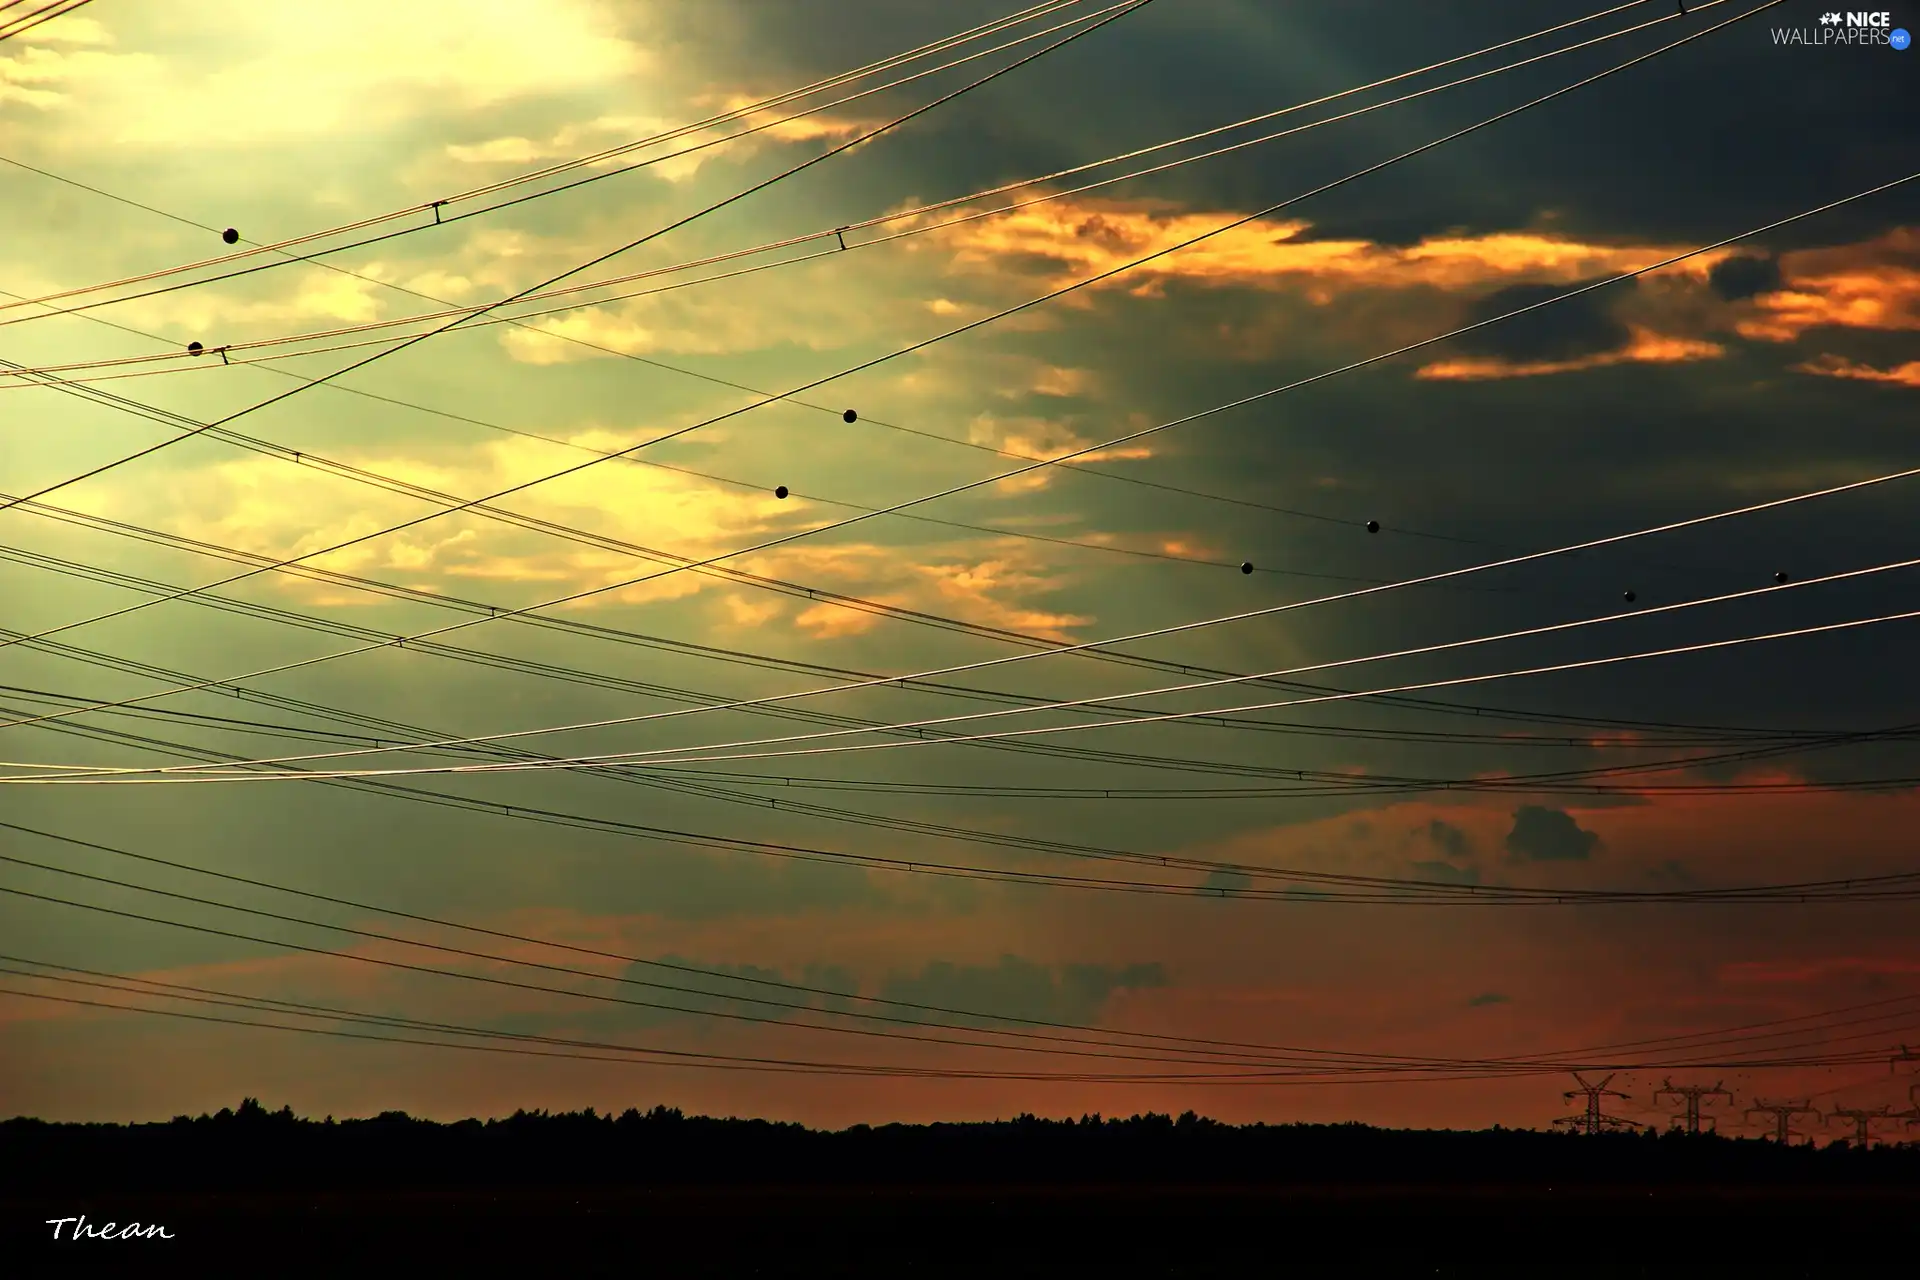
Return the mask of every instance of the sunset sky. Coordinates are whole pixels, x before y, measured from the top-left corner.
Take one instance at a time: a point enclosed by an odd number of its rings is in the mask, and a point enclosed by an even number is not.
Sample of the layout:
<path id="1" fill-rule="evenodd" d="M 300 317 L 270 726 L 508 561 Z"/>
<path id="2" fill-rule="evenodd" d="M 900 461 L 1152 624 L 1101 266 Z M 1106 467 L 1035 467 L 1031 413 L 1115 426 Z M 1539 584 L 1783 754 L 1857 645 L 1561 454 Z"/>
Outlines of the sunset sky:
<path id="1" fill-rule="evenodd" d="M 97 2 L 0 43 L 0 804 L 0 855 L 169 891 L 605 975 L 688 982 L 615 956 L 1074 1026 L 1427 1059 L 1546 1056 L 1857 1007 L 1920 992 L 1916 903 L 1361 904 L 1249 894 L 1282 886 L 1204 862 L 1421 881 L 1649 893 L 1898 874 L 1920 863 L 1917 619 L 1538 675 L 1515 671 L 1878 618 L 1917 609 L 1916 476 L 1584 552 L 1139 640 L 938 677 L 948 691 L 897 685 L 509 740 L 549 756 L 658 752 L 625 768 L 395 776 L 415 797 L 309 780 L 89 772 L 295 756 L 579 725 L 929 671 L 1262 611 L 1881 477 L 1920 465 L 1920 180 L 1392 359 L 1304 381 L 1913 176 L 1915 50 L 1788 43 L 1826 12 L 1813 3 L 1591 4 L 1075 0 L 935 53 L 926 47 L 1015 12 L 984 0 L 430 0 Z M 37 962 L 396 1018 L 707 1054 L 1009 1073 L 1087 1071 L 1075 1058 L 881 1040 L 476 983 L 293 949 L 302 945 L 634 1000 L 684 997 L 267 919 L 0 861 L 0 886 L 250 935 L 251 942 L 0 893 L 0 1115 L 147 1120 L 259 1098 L 319 1116 L 665 1105 L 827 1124 L 1192 1109 L 1225 1119 L 1540 1126 L 1565 1113 L 1569 1077 L 1230 1085 L 808 1075 L 505 1055 L 292 1034 L 30 998 L 135 999 L 17 975 Z M 1672 1073 L 1754 1094 L 1906 1106 L 1905 1084 L 1872 1054 L 1920 1041 L 1920 1006 L 1903 1004 L 1832 1031 L 1856 1065 Z M 1101 728 L 1069 725 L 1307 698 L 1268 682 L 1167 687 L 1341 662 L 1296 680 L 1356 692 L 1495 676 L 1422 691 Z M 607 954 L 595 959 L 223 881 L 18 829 Z M 1585 18 L 1563 30 L 1209 138 L 932 211 L 933 206 L 1327 97 Z M 1101 696 L 1112 703 L 963 722 L 940 732 L 1064 731 L 955 746 L 904 733 L 765 741 Z M 833 863 L 841 856 L 1170 886 L 1149 894 Z M 1322 194 L 1323 186 L 1701 31 L 1699 38 Z M 957 90 L 953 100 L 708 214 L 702 211 Z M 298 767 L 420 770 L 445 754 L 384 750 Z M 842 521 L 1069 454 L 1072 460 L 842 527 Z M 1623 1074 L 1620 1114 L 1653 1120 L 1654 1070 Z M 1409 657 L 1379 655 L 1588 619 L 1592 625 Z M 1298 132 L 1080 192 L 1069 189 L 1290 129 Z M 1329 118 L 1521 61 L 1518 67 L 1339 121 Z M 662 832 L 758 843 L 760 851 L 688 846 Z M 1637 619 L 1638 610 L 1745 592 L 1754 595 Z M 148 1007 L 272 1019 L 147 997 Z"/>

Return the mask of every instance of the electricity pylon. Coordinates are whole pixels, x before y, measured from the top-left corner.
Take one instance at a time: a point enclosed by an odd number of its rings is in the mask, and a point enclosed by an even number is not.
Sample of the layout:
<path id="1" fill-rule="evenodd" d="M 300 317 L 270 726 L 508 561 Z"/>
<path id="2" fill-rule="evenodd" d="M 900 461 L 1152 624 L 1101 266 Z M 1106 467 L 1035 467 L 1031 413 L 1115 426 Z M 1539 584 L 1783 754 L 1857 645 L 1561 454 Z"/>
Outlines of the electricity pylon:
<path id="1" fill-rule="evenodd" d="M 1897 1073 L 1899 1064 L 1903 1062 L 1913 1062 L 1920 1063 L 1920 1053 L 1913 1050 L 1902 1044 L 1899 1052 L 1890 1058 L 1890 1072 Z"/>
<path id="2" fill-rule="evenodd" d="M 1864 1148 L 1869 1144 L 1871 1123 L 1877 1119 L 1893 1118 L 1892 1106 L 1882 1106 L 1874 1109 L 1852 1109 L 1836 1107 L 1829 1115 L 1827 1119 L 1842 1119 L 1851 1120 L 1855 1126 L 1855 1144 Z"/>
<path id="3" fill-rule="evenodd" d="M 1717 1097 L 1723 1097 L 1732 1103 L 1734 1095 L 1722 1087 L 1721 1081 L 1710 1087 L 1696 1084 L 1675 1086 L 1669 1080 L 1663 1079 L 1662 1087 L 1653 1094 L 1653 1101 L 1657 1106 L 1663 1096 L 1673 1096 L 1683 1101 L 1685 1112 L 1671 1117 L 1677 1124 L 1683 1122 L 1687 1133 L 1696 1134 L 1700 1133 L 1703 1116 L 1702 1102 Z M 1704 1114 L 1709 1133 L 1715 1129 L 1716 1118 L 1713 1114 Z"/>
<path id="4" fill-rule="evenodd" d="M 1787 1145 L 1791 1136 L 1790 1122 L 1793 1117 L 1799 1115 L 1811 1115 L 1818 1119 L 1821 1113 L 1810 1104 L 1810 1100 L 1774 1102 L 1756 1098 L 1754 1104 L 1747 1109 L 1746 1117 L 1750 1119 L 1756 1113 L 1772 1115 L 1776 1123 L 1775 1140 L 1783 1146 Z"/>
<path id="5" fill-rule="evenodd" d="M 1578 1097 L 1585 1097 L 1585 1109 L 1583 1114 L 1558 1118 L 1553 1123 L 1557 1125 L 1567 1125 L 1576 1132 L 1583 1132 L 1590 1136 L 1601 1132 L 1639 1127 L 1633 1121 L 1605 1114 L 1602 1105 L 1603 1097 L 1613 1097 L 1626 1100 L 1631 1096 L 1607 1087 L 1613 1077 L 1611 1073 L 1597 1084 L 1589 1084 L 1579 1072 L 1574 1073 L 1579 1089 L 1563 1092 L 1563 1099 L 1570 1101 Z"/>

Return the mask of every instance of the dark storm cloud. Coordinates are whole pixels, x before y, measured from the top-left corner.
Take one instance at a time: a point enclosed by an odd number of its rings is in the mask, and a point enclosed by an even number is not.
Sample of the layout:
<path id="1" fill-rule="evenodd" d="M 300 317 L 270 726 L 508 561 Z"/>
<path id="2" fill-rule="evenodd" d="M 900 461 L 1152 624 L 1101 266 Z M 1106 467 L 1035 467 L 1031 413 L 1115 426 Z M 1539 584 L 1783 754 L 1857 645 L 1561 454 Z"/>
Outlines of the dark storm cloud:
<path id="1" fill-rule="evenodd" d="M 933 961 L 917 973 L 889 975 L 878 992 L 884 999 L 978 1011 L 993 1015 L 1055 1021 L 1083 1022 L 1096 1018 L 1115 992 L 1164 986 L 1167 980 L 1163 967 L 1156 963 L 1138 963 L 1120 967 L 1097 964 L 1068 964 L 1055 968 L 1011 955 L 1003 955 L 996 966 L 972 966 Z"/>
<path id="2" fill-rule="evenodd" d="M 1452 824 L 1437 818 L 1430 821 L 1424 830 L 1427 838 L 1445 857 L 1458 861 L 1470 857 L 1472 853 L 1472 841 L 1467 832 Z"/>
<path id="3" fill-rule="evenodd" d="M 1888 49 L 1839 51 L 1775 46 L 1771 28 L 1815 24 L 1818 6 L 1787 3 L 1304 205 L 1323 233 L 1405 244 L 1453 228 L 1482 231 L 1529 225 L 1556 212 L 1581 231 L 1703 239 L 1900 175 L 1903 120 L 1910 120 L 1907 58 Z M 914 137 L 873 151 L 875 162 L 836 170 L 834 188 L 896 200 L 902 186 L 942 193 L 1095 157 L 1303 101 L 1583 16 L 1594 7 L 1577 1 L 1416 7 L 1376 0 L 1329 6 L 1277 6 L 1244 0 L 1152 4 L 909 127 Z M 1150 192 L 1204 204 L 1259 207 L 1410 148 L 1723 20 L 1717 9 L 1420 100 L 1151 179 Z M 815 0 L 779 5 L 706 0 L 664 6 L 654 21 L 722 54 L 717 73 L 771 87 L 837 71 L 1004 12 L 993 6 Z M 1625 14 L 1280 122 L 1281 127 L 1513 61 L 1671 12 L 1651 3 Z M 1838 238 L 1887 216 L 1890 201 L 1828 216 L 1807 234 Z M 1906 209 L 1920 209 L 1920 193 L 1907 194 Z"/>
<path id="4" fill-rule="evenodd" d="M 1458 867 L 1448 862 L 1427 860 L 1413 862 L 1412 869 L 1417 878 L 1460 884 L 1477 884 L 1481 879 L 1478 869 Z"/>
<path id="5" fill-rule="evenodd" d="M 1453 345 L 1472 354 L 1497 357 L 1512 361 L 1557 361 L 1617 350 L 1627 345 L 1631 335 L 1626 325 L 1612 315 L 1612 308 L 1631 286 L 1625 282 L 1608 290 L 1585 294 L 1460 337 Z M 1527 284 L 1505 287 L 1477 301 L 1469 310 L 1468 321 L 1480 321 L 1512 312 L 1570 292 L 1579 285 Z"/>
<path id="6" fill-rule="evenodd" d="M 1780 289 L 1783 282 L 1778 262 L 1771 258 L 1749 255 L 1738 255 L 1716 263 L 1709 275 L 1709 284 L 1719 296 L 1728 301 L 1741 301 Z"/>
<path id="7" fill-rule="evenodd" d="M 1514 825 L 1505 842 L 1507 850 L 1515 859 L 1525 861 L 1583 861 L 1588 859 L 1599 845 L 1599 836 L 1580 827 L 1577 821 L 1564 810 L 1530 805 L 1520 807 L 1514 814 Z"/>

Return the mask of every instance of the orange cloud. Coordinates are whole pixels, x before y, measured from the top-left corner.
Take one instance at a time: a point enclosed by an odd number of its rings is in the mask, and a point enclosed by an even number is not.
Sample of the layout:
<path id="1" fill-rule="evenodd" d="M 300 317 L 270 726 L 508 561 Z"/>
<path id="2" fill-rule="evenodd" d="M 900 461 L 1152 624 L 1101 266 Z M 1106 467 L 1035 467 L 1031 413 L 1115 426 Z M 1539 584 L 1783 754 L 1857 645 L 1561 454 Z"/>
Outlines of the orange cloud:
<path id="1" fill-rule="evenodd" d="M 1717 343 L 1656 334 L 1635 326 L 1632 340 L 1625 348 L 1556 361 L 1515 362 L 1493 357 L 1473 357 L 1435 362 L 1419 369 L 1414 376 L 1426 380 L 1457 380 L 1462 381 L 1539 376 L 1632 363 L 1676 363 L 1715 358 L 1725 355 L 1725 348 Z"/>
<path id="2" fill-rule="evenodd" d="M 1593 244 L 1539 232 L 1506 232 L 1477 236 L 1440 236 L 1406 247 L 1384 246 L 1367 240 L 1307 240 L 1308 222 L 1259 219 L 1134 269 L 1129 279 L 1148 291 L 1159 281 L 1174 278 L 1244 286 L 1305 287 L 1308 299 L 1321 306 L 1351 288 L 1467 290 L 1490 282 L 1567 282 L 1634 269 L 1678 251 L 1668 246 Z M 1056 265 L 1063 278 L 1095 274 L 1179 244 L 1214 228 L 1231 215 L 1218 212 L 1181 213 L 1064 201 L 966 224 L 946 234 L 960 262 L 1001 265 L 1009 258 L 1037 258 Z M 1725 253 L 1703 255 L 1679 269 L 1702 277 Z"/>
<path id="3" fill-rule="evenodd" d="M 1831 327 L 1900 330 L 1920 330 L 1920 229 L 1898 228 L 1874 240 L 1860 244 L 1791 252 L 1779 260 L 1784 287 L 1755 299 L 1756 314 L 1736 326 L 1743 337 L 1774 342 L 1790 342 L 1812 328 Z"/>
<path id="4" fill-rule="evenodd" d="M 1852 361 L 1842 356 L 1827 354 L 1792 367 L 1796 371 L 1823 376 L 1861 380 L 1920 388 L 1920 361 L 1910 361 L 1889 369 L 1882 369 Z"/>

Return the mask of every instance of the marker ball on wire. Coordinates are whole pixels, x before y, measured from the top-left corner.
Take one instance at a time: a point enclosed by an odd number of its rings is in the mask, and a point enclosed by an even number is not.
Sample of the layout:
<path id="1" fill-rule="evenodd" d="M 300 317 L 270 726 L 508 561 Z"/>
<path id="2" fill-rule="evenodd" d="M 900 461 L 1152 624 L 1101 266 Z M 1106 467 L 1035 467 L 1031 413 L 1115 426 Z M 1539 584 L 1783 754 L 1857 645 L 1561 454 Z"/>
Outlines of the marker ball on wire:
<path id="1" fill-rule="evenodd" d="M 1244 574 L 1251 575 L 1254 571 L 1254 565 L 1250 562 L 1243 562 L 1240 567 L 1240 571 Z"/>
<path id="2" fill-rule="evenodd" d="M 236 244 L 240 238 L 239 233 L 236 228 L 228 227 L 221 234 L 221 238 L 226 244 L 231 245 Z"/>
<path id="3" fill-rule="evenodd" d="M 1377 520 L 1369 519 L 1365 524 L 1366 530 L 1370 533 L 1375 533 L 1379 532 L 1381 526 Z"/>
<path id="4" fill-rule="evenodd" d="M 1789 574 L 1783 570 L 1779 570 L 1774 575 L 1774 581 L 1779 585 L 1785 585 L 1789 580 Z"/>
<path id="5" fill-rule="evenodd" d="M 1623 592 L 1622 600 L 1629 605 L 1635 603 L 1637 596 L 1635 590 L 1629 589 Z"/>
<path id="6" fill-rule="evenodd" d="M 190 355 L 196 356 L 203 353 L 205 347 L 200 341 L 196 340 L 190 342 L 187 346 L 187 350 Z"/>
<path id="7" fill-rule="evenodd" d="M 842 417 L 844 422 L 851 424 L 857 421 L 858 415 L 854 409 L 849 408 L 843 412 Z"/>
<path id="8" fill-rule="evenodd" d="M 788 497 L 790 492 L 787 486 L 781 485 L 776 487 L 774 493 L 777 499 L 784 499 Z"/>

